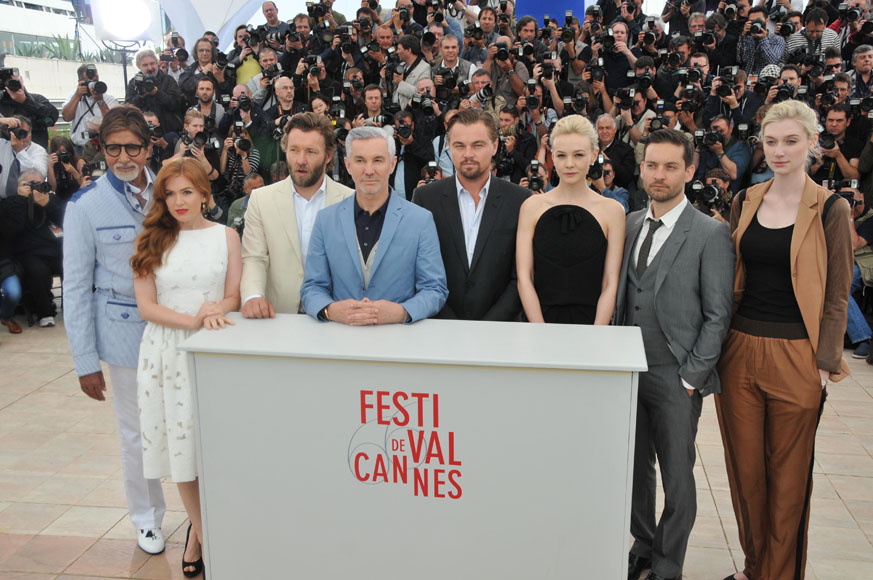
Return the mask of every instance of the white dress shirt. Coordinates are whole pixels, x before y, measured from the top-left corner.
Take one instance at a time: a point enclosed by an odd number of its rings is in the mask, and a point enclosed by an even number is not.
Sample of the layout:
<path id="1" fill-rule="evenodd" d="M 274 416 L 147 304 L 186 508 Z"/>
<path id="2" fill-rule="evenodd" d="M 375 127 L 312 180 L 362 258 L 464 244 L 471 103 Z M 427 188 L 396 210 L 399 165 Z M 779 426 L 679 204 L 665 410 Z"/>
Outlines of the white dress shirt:
<path id="1" fill-rule="evenodd" d="M 6 186 L 9 176 L 9 172 L 15 160 L 15 153 L 9 140 L 0 139 L 0 198 L 6 197 Z"/>
<path id="2" fill-rule="evenodd" d="M 479 193 L 480 200 L 477 206 L 471 193 L 464 188 L 456 176 L 456 188 L 458 195 L 458 201 L 464 234 L 468 265 L 471 265 L 473 255 L 475 248 L 484 208 L 490 186 L 491 180 L 491 176 Z"/>
<path id="3" fill-rule="evenodd" d="M 323 177 L 321 184 L 313 196 L 308 200 L 298 193 L 292 181 L 291 183 L 300 243 L 303 264 L 305 264 L 308 253 L 310 238 L 314 227 L 314 223 L 318 212 L 325 207 L 326 199 L 326 178 Z"/>
<path id="4" fill-rule="evenodd" d="M 680 216 L 688 203 L 687 198 L 683 193 L 681 200 L 678 205 L 669 211 L 660 218 L 662 225 L 653 233 L 652 244 L 648 255 L 647 266 L 650 265 L 653 260 L 671 234 Z M 652 212 L 652 207 L 650 203 L 640 232 L 635 243 L 633 250 L 633 259 L 632 266 L 636 266 L 641 246 L 649 230 L 649 224 L 648 219 L 654 219 Z M 691 390 L 695 388 L 680 377 L 684 388 Z"/>
<path id="5" fill-rule="evenodd" d="M 128 182 L 125 183 L 125 196 L 128 202 L 134 210 L 145 216 L 151 204 L 153 189 L 153 177 L 151 171 L 144 169 L 147 179 L 145 187 L 141 190 Z M 144 199 L 146 203 L 144 207 L 134 194 L 138 194 Z"/>
<path id="6" fill-rule="evenodd" d="M 31 142 L 28 146 L 20 151 L 16 155 L 20 164 L 20 169 L 22 172 L 27 169 L 35 169 L 39 171 L 47 178 L 48 164 L 48 153 L 41 145 Z"/>
<path id="7" fill-rule="evenodd" d="M 647 265 L 648 267 L 672 232 L 681 214 L 684 210 L 688 202 L 684 194 L 678 205 L 659 218 L 662 223 L 661 227 L 654 232 L 651 247 L 648 256 Z M 650 203 L 640 232 L 635 243 L 633 251 L 633 261 L 632 265 L 636 267 L 641 246 L 647 235 L 649 227 L 648 219 L 654 219 L 652 212 L 652 207 Z"/>

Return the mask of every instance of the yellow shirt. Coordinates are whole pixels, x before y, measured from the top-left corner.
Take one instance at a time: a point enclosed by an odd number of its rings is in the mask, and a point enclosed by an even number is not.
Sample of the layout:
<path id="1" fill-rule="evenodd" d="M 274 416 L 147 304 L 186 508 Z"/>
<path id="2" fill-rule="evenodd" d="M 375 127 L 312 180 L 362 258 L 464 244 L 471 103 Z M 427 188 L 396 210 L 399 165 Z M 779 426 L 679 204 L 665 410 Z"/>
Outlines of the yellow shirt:
<path id="1" fill-rule="evenodd" d="M 254 76 L 262 72 L 262 69 L 257 61 L 253 56 L 249 55 L 237 69 L 236 84 L 245 84 Z"/>

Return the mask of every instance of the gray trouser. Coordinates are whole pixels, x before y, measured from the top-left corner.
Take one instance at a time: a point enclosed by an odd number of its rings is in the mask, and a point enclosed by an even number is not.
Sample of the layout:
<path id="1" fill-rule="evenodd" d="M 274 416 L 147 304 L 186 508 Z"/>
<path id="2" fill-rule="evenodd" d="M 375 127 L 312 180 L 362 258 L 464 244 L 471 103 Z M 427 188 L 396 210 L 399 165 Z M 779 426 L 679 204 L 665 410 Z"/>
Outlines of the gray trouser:
<path id="1" fill-rule="evenodd" d="M 702 398 L 698 391 L 689 396 L 680 379 L 678 364 L 651 365 L 649 371 L 640 374 L 636 429 L 632 503 L 631 532 L 635 540 L 630 552 L 639 556 L 652 559 L 652 572 L 667 578 L 678 577 L 682 571 L 689 536 L 696 517 L 696 493 L 693 471 L 695 460 L 695 439 L 702 406 Z M 660 468 L 665 497 L 665 504 L 660 520 L 656 522 L 656 456 Z"/>

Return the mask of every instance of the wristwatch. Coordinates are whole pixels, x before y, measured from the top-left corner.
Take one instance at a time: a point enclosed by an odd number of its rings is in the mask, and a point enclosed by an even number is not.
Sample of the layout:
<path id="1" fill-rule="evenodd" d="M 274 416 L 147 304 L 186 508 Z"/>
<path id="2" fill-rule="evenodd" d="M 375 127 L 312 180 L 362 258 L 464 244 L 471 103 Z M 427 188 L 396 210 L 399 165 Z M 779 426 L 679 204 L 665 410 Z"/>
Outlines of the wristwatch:
<path id="1" fill-rule="evenodd" d="M 507 71 L 507 75 L 510 76 L 517 74 L 515 73 L 517 72 L 513 69 L 511 69 Z"/>
<path id="2" fill-rule="evenodd" d="M 721 153 L 717 155 L 717 160 L 721 161 L 720 160 L 725 156 L 725 153 Z"/>

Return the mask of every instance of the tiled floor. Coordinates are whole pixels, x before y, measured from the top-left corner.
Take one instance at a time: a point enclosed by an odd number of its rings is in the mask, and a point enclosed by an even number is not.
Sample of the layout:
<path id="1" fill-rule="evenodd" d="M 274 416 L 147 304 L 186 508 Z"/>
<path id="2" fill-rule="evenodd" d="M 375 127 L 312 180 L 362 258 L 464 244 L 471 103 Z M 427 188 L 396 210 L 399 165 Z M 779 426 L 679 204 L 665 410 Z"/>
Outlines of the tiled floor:
<path id="1" fill-rule="evenodd" d="M 155 579 L 182 578 L 180 563 L 185 531 L 185 515 L 174 485 L 164 484 L 168 509 L 163 530 L 169 538 L 167 552 L 150 558 L 136 547 L 133 528 L 127 519 L 112 404 L 94 402 L 79 390 L 62 325 L 51 329 L 25 328 L 23 335 L 13 336 L 0 327 L 0 580 L 24 579 L 28 580 L 122 578 Z M 814 580 L 867 580 L 873 578 L 873 367 L 852 359 L 853 376 L 829 388 L 830 394 L 818 434 L 807 578 Z M 706 400 L 697 441 L 699 453 L 696 473 L 699 514 L 690 541 L 684 576 L 687 580 L 719 580 L 742 563 L 729 493 L 721 444 L 712 398 Z"/>

